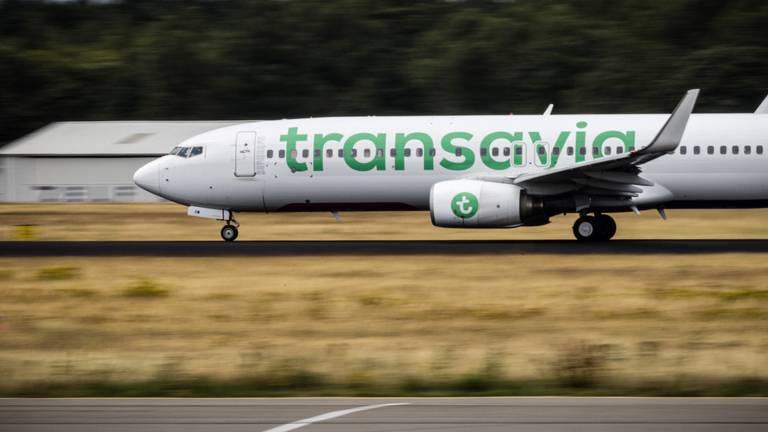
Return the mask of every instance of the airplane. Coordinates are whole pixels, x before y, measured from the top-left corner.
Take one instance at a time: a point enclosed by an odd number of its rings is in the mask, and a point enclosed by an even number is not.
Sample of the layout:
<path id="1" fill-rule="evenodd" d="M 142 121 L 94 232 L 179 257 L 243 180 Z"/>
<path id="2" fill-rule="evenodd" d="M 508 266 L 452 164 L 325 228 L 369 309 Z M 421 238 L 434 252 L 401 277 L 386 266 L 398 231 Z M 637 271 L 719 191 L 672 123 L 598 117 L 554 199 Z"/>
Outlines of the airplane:
<path id="1" fill-rule="evenodd" d="M 163 198 L 187 206 L 188 215 L 224 221 L 220 236 L 227 242 L 238 238 L 237 212 L 274 212 L 325 211 L 337 216 L 341 211 L 429 210 L 434 226 L 454 228 L 507 228 L 544 225 L 556 214 L 579 214 L 571 231 L 579 241 L 604 241 L 613 238 L 618 227 L 609 213 L 656 209 L 665 220 L 667 208 L 745 208 L 768 207 L 768 123 L 768 96 L 753 114 L 692 114 L 700 90 L 694 89 L 688 91 L 670 114 L 553 115 L 551 105 L 540 115 L 334 117 L 248 122 L 202 133 L 177 145 L 170 153 L 139 168 L 133 180 L 140 187 Z"/>

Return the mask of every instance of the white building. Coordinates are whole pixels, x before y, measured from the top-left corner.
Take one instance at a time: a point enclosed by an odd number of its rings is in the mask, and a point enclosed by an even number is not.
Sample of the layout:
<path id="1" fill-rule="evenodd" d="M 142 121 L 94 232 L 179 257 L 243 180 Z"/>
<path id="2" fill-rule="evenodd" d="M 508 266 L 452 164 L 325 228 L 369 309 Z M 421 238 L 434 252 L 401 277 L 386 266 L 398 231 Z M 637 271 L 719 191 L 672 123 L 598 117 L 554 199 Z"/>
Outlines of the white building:
<path id="1" fill-rule="evenodd" d="M 209 130 L 239 123 L 235 121 L 176 122 L 158 121 L 119 121 L 115 122 L 72 122 L 54 123 L 0 148 L 0 202 L 153 202 L 161 199 L 136 187 L 132 180 L 133 174 L 140 166 L 168 152 L 176 145 L 187 138 Z"/>

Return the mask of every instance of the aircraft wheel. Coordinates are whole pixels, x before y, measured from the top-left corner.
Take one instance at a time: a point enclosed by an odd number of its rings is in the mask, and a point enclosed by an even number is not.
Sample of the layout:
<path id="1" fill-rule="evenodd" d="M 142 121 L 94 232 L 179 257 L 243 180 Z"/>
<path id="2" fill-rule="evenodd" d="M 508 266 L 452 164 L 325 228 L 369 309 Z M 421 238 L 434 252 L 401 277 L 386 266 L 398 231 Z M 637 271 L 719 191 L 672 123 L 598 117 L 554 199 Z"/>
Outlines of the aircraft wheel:
<path id="1" fill-rule="evenodd" d="M 599 235 L 599 240 L 603 240 L 606 241 L 611 239 L 615 235 L 617 230 L 617 226 L 613 218 L 605 214 L 601 214 L 596 217 L 598 227 Z"/>
<path id="2" fill-rule="evenodd" d="M 575 222 L 573 226 L 573 233 L 578 241 L 593 241 L 598 239 L 599 235 L 599 226 L 595 217 L 591 216 L 580 216 Z"/>
<path id="3" fill-rule="evenodd" d="M 222 228 L 221 232 L 221 236 L 225 241 L 230 242 L 234 241 L 238 236 L 238 230 L 235 226 L 231 225 L 226 225 Z"/>

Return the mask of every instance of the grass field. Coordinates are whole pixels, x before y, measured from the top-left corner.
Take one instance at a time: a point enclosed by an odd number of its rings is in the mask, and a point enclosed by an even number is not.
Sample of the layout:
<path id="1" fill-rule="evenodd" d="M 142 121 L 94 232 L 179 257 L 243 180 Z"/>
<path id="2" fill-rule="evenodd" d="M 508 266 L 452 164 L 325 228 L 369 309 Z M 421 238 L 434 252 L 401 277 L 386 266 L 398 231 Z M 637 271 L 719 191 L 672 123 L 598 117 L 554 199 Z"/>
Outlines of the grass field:
<path id="1" fill-rule="evenodd" d="M 0 241 L 27 238 L 43 240 L 218 240 L 222 222 L 186 216 L 184 206 L 172 204 L 0 204 Z M 253 240 L 302 239 L 306 240 L 343 239 L 572 239 L 571 226 L 575 219 L 574 215 L 553 217 L 551 224 L 541 227 L 527 227 L 515 229 L 449 229 L 433 227 L 426 212 L 372 213 L 342 213 L 340 223 L 329 213 L 303 214 L 238 214 L 237 218 L 242 223 L 239 240 Z M 669 220 L 663 221 L 655 211 L 647 211 L 638 216 L 632 213 L 615 215 L 618 225 L 617 239 L 678 238 L 734 239 L 747 238 L 768 238 L 768 210 L 668 210 Z"/>
<path id="2" fill-rule="evenodd" d="M 419 394 L 619 394 L 768 395 L 768 271 L 765 254 L 710 254 L 693 256 L 532 255 L 380 257 L 165 258 L 0 258 L 0 395 L 180 395 Z M 216 238 L 217 223 L 178 216 L 171 206 L 45 206 L 39 210 L 37 238 L 53 239 Z M 425 215 L 405 214 L 402 223 L 391 223 L 399 214 L 351 215 L 349 223 L 336 224 L 331 216 L 291 215 L 242 218 L 249 237 L 282 238 L 436 238 L 444 232 L 451 238 L 531 238 L 536 231 L 548 238 L 566 237 L 569 223 L 532 230 L 458 232 L 432 229 Z M 647 227 L 652 237 L 664 236 L 662 228 L 682 219 L 689 230 L 682 237 L 716 236 L 760 237 L 762 211 L 743 212 L 670 212 L 671 221 L 624 215 L 626 237 Z M 0 212 L 6 237 L 16 236 L 15 224 L 37 214 L 34 206 L 1 206 Z M 708 236 L 694 236 L 691 226 L 709 227 Z M 84 227 L 82 221 L 92 218 L 100 223 Z"/>

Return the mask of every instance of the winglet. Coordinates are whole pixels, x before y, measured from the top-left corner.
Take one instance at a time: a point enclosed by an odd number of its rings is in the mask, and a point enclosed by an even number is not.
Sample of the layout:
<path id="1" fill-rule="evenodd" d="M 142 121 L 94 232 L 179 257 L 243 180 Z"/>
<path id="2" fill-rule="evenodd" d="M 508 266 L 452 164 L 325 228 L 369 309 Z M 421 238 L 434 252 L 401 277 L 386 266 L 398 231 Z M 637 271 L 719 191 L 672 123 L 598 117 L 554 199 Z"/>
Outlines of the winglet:
<path id="1" fill-rule="evenodd" d="M 755 112 L 755 114 L 768 114 L 768 96 L 766 96 L 766 97 L 758 107 Z"/>
<path id="2" fill-rule="evenodd" d="M 636 154 L 659 153 L 667 153 L 675 150 L 679 144 L 685 131 L 688 120 L 697 100 L 699 93 L 699 89 L 692 89 L 687 92 L 670 116 L 658 134 L 648 146 L 637 151 Z"/>
<path id="3" fill-rule="evenodd" d="M 553 104 L 549 104 L 543 114 L 544 116 L 548 116 L 551 115 L 554 106 Z M 767 99 L 768 101 L 768 98 Z"/>

